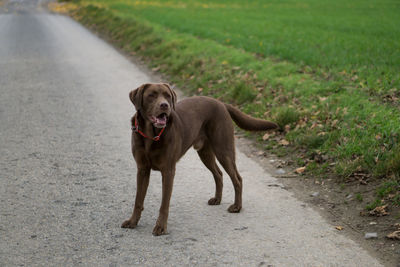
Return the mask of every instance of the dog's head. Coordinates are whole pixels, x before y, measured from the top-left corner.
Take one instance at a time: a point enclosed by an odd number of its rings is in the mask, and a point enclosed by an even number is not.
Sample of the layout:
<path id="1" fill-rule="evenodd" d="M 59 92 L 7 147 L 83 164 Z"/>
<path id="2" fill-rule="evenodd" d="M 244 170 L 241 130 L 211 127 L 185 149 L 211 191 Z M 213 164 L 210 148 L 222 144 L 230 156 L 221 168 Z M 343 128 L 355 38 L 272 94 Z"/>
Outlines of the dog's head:
<path id="1" fill-rule="evenodd" d="M 172 109 L 175 109 L 176 99 L 176 93 L 172 90 L 168 84 L 162 83 L 147 83 L 142 85 L 136 89 L 131 91 L 129 95 L 130 99 L 134 105 L 137 111 L 140 111 L 140 114 L 146 119 L 152 122 L 153 126 L 157 128 L 163 128 L 166 126 L 171 113 Z"/>

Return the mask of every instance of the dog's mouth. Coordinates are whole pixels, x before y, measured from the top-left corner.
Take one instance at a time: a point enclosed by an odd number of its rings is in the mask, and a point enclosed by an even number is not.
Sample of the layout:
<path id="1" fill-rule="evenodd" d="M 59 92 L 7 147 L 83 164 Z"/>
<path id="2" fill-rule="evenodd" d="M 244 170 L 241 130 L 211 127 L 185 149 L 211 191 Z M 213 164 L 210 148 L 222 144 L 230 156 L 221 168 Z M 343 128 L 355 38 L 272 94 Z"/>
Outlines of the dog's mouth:
<path id="1" fill-rule="evenodd" d="M 152 116 L 151 115 L 150 120 L 156 128 L 162 128 L 166 127 L 166 126 L 168 119 L 168 115 L 165 113 L 161 113 L 160 115 L 156 116 Z"/>

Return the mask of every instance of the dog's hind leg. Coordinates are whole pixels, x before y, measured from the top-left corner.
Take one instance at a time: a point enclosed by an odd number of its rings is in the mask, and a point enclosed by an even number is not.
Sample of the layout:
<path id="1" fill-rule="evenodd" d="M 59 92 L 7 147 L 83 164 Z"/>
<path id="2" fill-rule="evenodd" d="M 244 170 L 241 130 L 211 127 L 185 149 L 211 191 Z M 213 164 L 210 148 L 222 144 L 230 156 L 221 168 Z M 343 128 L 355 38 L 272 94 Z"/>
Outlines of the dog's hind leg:
<path id="1" fill-rule="evenodd" d="M 227 110 L 224 107 L 220 112 L 216 112 L 216 114 L 210 122 L 208 122 L 206 135 L 214 153 L 217 159 L 222 166 L 230 177 L 234 187 L 235 195 L 235 199 L 234 203 L 227 210 L 232 213 L 236 213 L 240 212 L 242 205 L 242 179 L 239 173 L 238 173 L 235 161 L 235 150 L 234 127 Z"/>
<path id="2" fill-rule="evenodd" d="M 234 152 L 232 153 L 228 153 L 224 152 L 220 153 L 216 152 L 218 153 L 216 155 L 218 160 L 221 164 L 231 179 L 234 187 L 235 195 L 235 199 L 234 204 L 231 205 L 228 209 L 228 211 L 232 213 L 239 213 L 242 207 L 242 179 L 240 175 L 237 170 L 237 168 L 235 162 L 235 156 Z M 231 149 L 227 148 L 227 152 Z"/>
<path id="3" fill-rule="evenodd" d="M 217 167 L 215 155 L 211 148 L 211 146 L 207 143 L 205 143 L 201 149 L 201 150 L 197 151 L 200 158 L 206 167 L 212 172 L 215 182 L 216 188 L 215 192 L 215 196 L 213 198 L 209 199 L 208 204 L 211 205 L 219 205 L 221 201 L 222 195 L 223 181 L 222 174 L 221 170 Z"/>

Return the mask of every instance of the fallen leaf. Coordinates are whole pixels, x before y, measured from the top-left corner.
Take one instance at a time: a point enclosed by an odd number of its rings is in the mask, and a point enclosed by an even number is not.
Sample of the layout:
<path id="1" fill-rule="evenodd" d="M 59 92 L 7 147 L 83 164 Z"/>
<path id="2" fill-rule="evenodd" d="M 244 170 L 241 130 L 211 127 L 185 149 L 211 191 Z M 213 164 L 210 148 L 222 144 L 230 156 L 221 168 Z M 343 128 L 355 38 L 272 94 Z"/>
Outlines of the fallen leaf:
<path id="1" fill-rule="evenodd" d="M 297 126 L 302 127 L 302 128 L 306 126 L 306 124 L 307 124 L 305 119 L 300 119 L 300 120 L 297 125 Z"/>
<path id="2" fill-rule="evenodd" d="M 305 173 L 304 172 L 306 169 L 305 165 L 304 167 L 303 167 L 298 168 L 294 171 L 299 174 Z"/>
<path id="3" fill-rule="evenodd" d="M 289 141 L 285 140 L 287 139 L 281 139 L 283 140 L 279 141 L 279 144 L 284 146 L 288 146 L 290 144 Z"/>
<path id="4" fill-rule="evenodd" d="M 354 179 L 359 181 L 360 184 L 364 185 L 368 184 L 368 180 L 370 176 L 371 175 L 365 174 L 367 173 L 362 172 L 362 170 L 361 166 L 358 166 L 357 169 L 358 172 L 353 173 L 351 176 L 352 177 L 354 177 Z"/>
<path id="5" fill-rule="evenodd" d="M 386 237 L 390 239 L 396 240 L 400 240 L 400 230 L 396 231 L 395 231 L 387 235 Z"/>
<path id="6" fill-rule="evenodd" d="M 262 139 L 265 141 L 269 139 L 270 135 L 271 134 L 267 133 L 263 135 Z"/>
<path id="7" fill-rule="evenodd" d="M 375 216 L 379 217 L 389 215 L 389 214 L 386 209 L 387 209 L 388 205 L 387 204 L 385 205 L 376 207 L 376 208 L 369 212 L 370 217 L 371 216 Z"/>
<path id="8" fill-rule="evenodd" d="M 334 228 L 340 231 L 344 229 L 342 226 L 337 226 Z"/>
<path id="9" fill-rule="evenodd" d="M 315 121 L 310 128 L 313 129 L 316 127 L 318 126 L 316 125 L 318 125 Z"/>

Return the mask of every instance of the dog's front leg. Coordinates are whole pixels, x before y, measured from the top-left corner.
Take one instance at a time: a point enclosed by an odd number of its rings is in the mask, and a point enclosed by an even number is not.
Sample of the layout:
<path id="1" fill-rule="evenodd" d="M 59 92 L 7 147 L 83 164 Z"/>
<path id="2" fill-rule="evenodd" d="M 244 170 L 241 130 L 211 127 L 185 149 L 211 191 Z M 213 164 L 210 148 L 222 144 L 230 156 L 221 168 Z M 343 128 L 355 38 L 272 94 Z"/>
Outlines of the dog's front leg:
<path id="1" fill-rule="evenodd" d="M 143 208 L 144 210 L 144 205 L 143 205 L 147 190 L 149 183 L 150 172 L 151 168 L 138 168 L 137 177 L 137 189 L 134 210 L 130 219 L 125 221 L 121 226 L 123 228 L 134 228 L 137 226 L 138 222 L 140 219 Z"/>
<path id="2" fill-rule="evenodd" d="M 153 230 L 153 235 L 157 236 L 165 234 L 167 234 L 167 223 L 169 210 L 169 206 L 172 192 L 174 176 L 175 174 L 175 166 L 173 166 L 173 167 L 167 170 L 163 170 L 161 171 L 162 175 L 162 201 L 161 206 L 159 212 L 159 216 L 157 220 L 156 224 Z"/>

